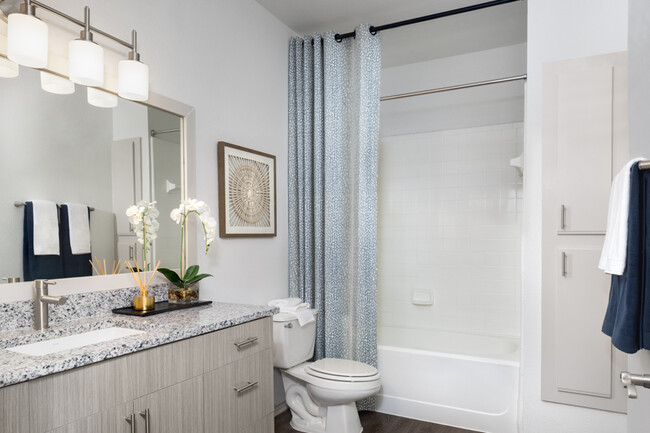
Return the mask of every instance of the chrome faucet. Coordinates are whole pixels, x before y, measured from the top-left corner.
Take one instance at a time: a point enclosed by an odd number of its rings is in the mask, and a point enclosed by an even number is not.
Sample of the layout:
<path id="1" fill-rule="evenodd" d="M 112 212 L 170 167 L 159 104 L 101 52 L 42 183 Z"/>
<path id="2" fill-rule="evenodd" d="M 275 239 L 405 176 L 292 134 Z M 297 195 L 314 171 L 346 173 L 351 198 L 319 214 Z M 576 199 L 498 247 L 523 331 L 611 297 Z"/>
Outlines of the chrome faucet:
<path id="1" fill-rule="evenodd" d="M 34 328 L 37 330 L 43 330 L 49 328 L 48 304 L 59 305 L 65 304 L 67 300 L 66 297 L 60 296 L 49 296 L 48 291 L 49 285 L 55 285 L 56 282 L 45 280 L 34 280 Z"/>

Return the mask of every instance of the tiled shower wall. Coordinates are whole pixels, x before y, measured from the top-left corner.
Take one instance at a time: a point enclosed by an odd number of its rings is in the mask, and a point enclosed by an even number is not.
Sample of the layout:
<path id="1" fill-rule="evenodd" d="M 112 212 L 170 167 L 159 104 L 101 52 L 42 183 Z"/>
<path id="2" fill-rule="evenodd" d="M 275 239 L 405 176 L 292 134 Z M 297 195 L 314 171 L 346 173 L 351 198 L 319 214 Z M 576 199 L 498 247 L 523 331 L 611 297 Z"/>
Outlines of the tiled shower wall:
<path id="1" fill-rule="evenodd" d="M 507 124 L 382 138 L 380 144 L 379 197 L 379 325 L 497 335 L 518 336 L 520 332 L 520 258 L 521 224 L 523 204 L 521 175 L 510 164 L 510 159 L 520 155 L 523 148 L 523 123 Z M 431 292 L 433 304 L 429 306 L 413 305 L 412 298 L 414 290 Z"/>

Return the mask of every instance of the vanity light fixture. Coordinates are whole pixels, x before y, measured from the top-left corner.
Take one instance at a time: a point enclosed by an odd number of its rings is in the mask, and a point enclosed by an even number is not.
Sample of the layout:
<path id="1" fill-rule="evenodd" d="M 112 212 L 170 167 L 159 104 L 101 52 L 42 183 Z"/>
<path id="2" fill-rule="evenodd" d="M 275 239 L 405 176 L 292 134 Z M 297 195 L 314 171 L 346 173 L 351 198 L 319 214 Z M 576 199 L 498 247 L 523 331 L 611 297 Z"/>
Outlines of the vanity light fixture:
<path id="1" fill-rule="evenodd" d="M 69 76 L 71 81 L 91 87 L 99 87 L 104 85 L 104 63 L 103 48 L 97 44 L 93 42 L 93 34 L 99 34 L 130 49 L 128 60 L 123 60 L 118 63 L 118 94 L 125 99 L 143 101 L 148 99 L 149 75 L 148 66 L 140 62 L 137 46 L 137 32 L 132 30 L 132 43 L 127 42 L 97 28 L 90 25 L 90 9 L 85 6 L 84 21 L 76 19 L 38 0 L 25 0 L 20 9 L 23 13 L 9 14 L 8 44 L 8 54 L 9 58 L 19 64 L 36 68 L 45 68 L 47 64 L 47 25 L 34 16 L 34 7 L 39 7 L 57 15 L 83 28 L 80 39 L 74 40 L 69 43 Z M 44 51 L 45 58 L 38 57 L 38 62 L 36 54 L 20 57 L 16 52 L 27 51 L 28 47 L 30 52 L 38 48 L 41 55 Z M 89 87 L 88 98 L 96 102 L 97 88 L 92 92 Z M 24 21 L 28 22 L 32 28 L 17 26 Z M 114 95 L 103 91 L 109 96 L 112 104 Z M 41 36 L 45 34 L 44 44 Z M 12 22 L 18 23 L 12 28 Z M 33 40 L 39 40 L 37 45 Z M 94 104 L 102 107 L 107 106 Z"/>
<path id="2" fill-rule="evenodd" d="M 116 95 L 104 91 L 96 88 L 88 87 L 87 90 L 87 100 L 89 104 L 97 107 L 104 108 L 115 108 L 118 104 L 118 99 Z"/>
<path id="3" fill-rule="evenodd" d="M 19 76 L 19 65 L 14 62 L 3 57 L 0 57 L 0 78 L 13 78 Z"/>
<path id="4" fill-rule="evenodd" d="M 132 50 L 129 54 L 128 60 L 121 60 L 118 64 L 118 95 L 126 99 L 137 101 L 144 101 L 148 99 L 149 77 L 149 70 L 148 66 L 140 62 L 140 55 L 137 51 L 137 33 L 134 29 L 132 32 Z"/>
<path id="5" fill-rule="evenodd" d="M 72 94 L 75 92 L 75 84 L 70 80 L 48 72 L 42 71 L 40 72 L 41 88 L 45 91 L 50 93 L 63 95 Z"/>
<path id="6" fill-rule="evenodd" d="M 8 16 L 7 45 L 7 54 L 9 59 L 21 65 L 36 68 L 46 68 L 48 61 L 48 26 L 42 21 L 35 16 L 35 9 L 31 0 L 25 0 L 24 4 L 21 4 L 21 13 L 13 13 Z"/>
<path id="7" fill-rule="evenodd" d="M 103 48 L 93 41 L 93 35 L 90 30 L 90 9 L 87 5 L 84 10 L 84 28 L 80 34 L 80 39 L 73 40 L 69 42 L 68 59 L 68 68 L 70 81 L 87 86 L 102 86 L 104 83 L 104 55 Z"/>

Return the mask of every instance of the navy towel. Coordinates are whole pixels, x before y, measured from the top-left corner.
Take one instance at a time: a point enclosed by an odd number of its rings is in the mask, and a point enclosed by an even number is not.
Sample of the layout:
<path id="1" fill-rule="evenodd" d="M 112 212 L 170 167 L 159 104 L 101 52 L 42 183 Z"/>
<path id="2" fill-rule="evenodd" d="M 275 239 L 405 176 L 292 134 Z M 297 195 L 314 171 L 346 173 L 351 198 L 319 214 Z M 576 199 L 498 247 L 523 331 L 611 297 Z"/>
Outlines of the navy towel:
<path id="1" fill-rule="evenodd" d="M 69 218 L 68 206 L 64 204 L 60 206 L 60 222 L 59 226 L 60 238 L 60 242 L 63 260 L 63 271 L 65 277 L 71 277 L 92 276 L 91 253 L 74 255 L 72 252 L 70 241 Z M 90 218 L 90 210 L 88 210 L 88 218 Z"/>
<path id="2" fill-rule="evenodd" d="M 650 272 L 650 238 L 647 225 L 650 214 L 650 173 L 638 170 L 638 162 L 632 166 L 630 173 L 630 196 L 628 224 L 627 262 L 625 272 L 621 275 L 612 275 L 609 301 L 602 329 L 605 334 L 611 336 L 613 345 L 625 353 L 635 353 L 641 348 L 650 349 L 650 290 L 646 290 L 646 286 Z"/>
<path id="3" fill-rule="evenodd" d="M 31 281 L 37 279 L 54 279 L 64 277 L 62 257 L 61 254 L 57 255 L 34 255 L 33 240 L 33 206 L 31 202 L 27 202 L 24 211 L 23 261 L 23 275 L 24 281 Z"/>

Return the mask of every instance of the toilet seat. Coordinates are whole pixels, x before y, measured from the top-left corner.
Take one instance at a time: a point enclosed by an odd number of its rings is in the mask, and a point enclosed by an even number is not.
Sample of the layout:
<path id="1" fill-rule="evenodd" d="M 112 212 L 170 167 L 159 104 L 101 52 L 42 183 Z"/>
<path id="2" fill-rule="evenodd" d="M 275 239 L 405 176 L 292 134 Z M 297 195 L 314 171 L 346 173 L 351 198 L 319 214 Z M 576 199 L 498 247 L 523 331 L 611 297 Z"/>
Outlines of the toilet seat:
<path id="1" fill-rule="evenodd" d="M 329 358 L 325 358 L 309 364 L 305 368 L 305 372 L 312 376 L 327 380 L 342 382 L 371 382 L 379 379 L 379 373 L 376 368 L 364 363 L 345 359 Z"/>

